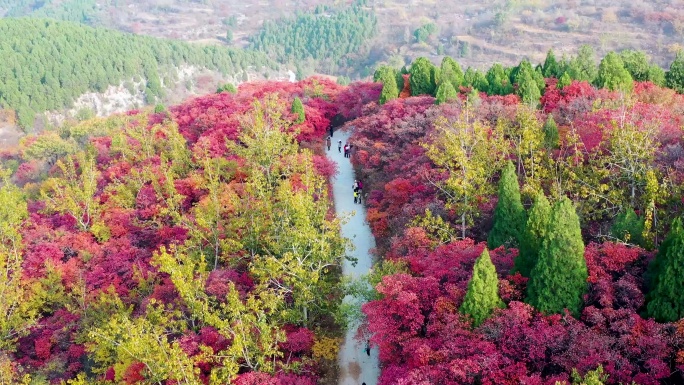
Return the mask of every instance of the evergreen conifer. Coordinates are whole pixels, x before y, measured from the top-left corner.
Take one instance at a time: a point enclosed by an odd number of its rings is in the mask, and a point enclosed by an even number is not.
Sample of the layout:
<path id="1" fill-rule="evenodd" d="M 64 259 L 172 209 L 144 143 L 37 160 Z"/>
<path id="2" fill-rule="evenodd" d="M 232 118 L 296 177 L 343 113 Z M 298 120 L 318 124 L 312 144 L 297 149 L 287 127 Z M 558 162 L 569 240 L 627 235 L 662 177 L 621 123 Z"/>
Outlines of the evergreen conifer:
<path id="1" fill-rule="evenodd" d="M 531 272 L 527 292 L 527 302 L 544 314 L 562 314 L 566 308 L 575 316 L 579 315 L 582 305 L 582 298 L 587 288 L 586 282 L 588 275 L 586 261 L 584 257 L 584 246 L 580 229 L 579 218 L 572 203 L 569 198 L 565 197 L 554 205 L 546 236 L 542 241 L 537 261 Z"/>
<path id="2" fill-rule="evenodd" d="M 684 231 L 680 218 L 676 218 L 672 225 L 669 234 L 662 244 L 656 257 L 649 267 L 650 285 L 651 290 L 647 296 L 647 312 L 649 317 L 653 317 L 657 322 L 675 322 L 684 317 L 684 277 Z"/>
<path id="3" fill-rule="evenodd" d="M 505 306 L 498 293 L 498 279 L 495 267 L 491 261 L 488 251 L 485 248 L 474 264 L 472 278 L 470 279 L 464 301 L 460 308 L 460 312 L 471 316 L 473 320 L 473 325 L 477 327 L 491 315 L 494 310 Z"/>
<path id="4" fill-rule="evenodd" d="M 462 70 L 459 64 L 452 58 L 448 56 L 445 56 L 441 63 L 441 80 L 442 84 L 446 79 L 450 82 L 456 91 L 462 84 L 464 79 L 464 75 Z"/>
<path id="5" fill-rule="evenodd" d="M 298 116 L 297 120 L 295 122 L 296 124 L 300 124 L 304 122 L 305 120 L 305 113 L 303 105 L 301 100 L 299 97 L 295 97 L 294 102 L 293 100 L 291 112 L 297 114 Z"/>
<path id="6" fill-rule="evenodd" d="M 553 117 L 550 113 L 543 127 L 544 135 L 544 146 L 549 150 L 558 148 L 560 143 L 560 139 L 557 125 Z"/>
<path id="7" fill-rule="evenodd" d="M 399 90 L 397 86 L 396 75 L 393 71 L 385 71 L 381 76 L 380 81 L 384 84 L 380 95 L 379 102 L 380 104 L 384 104 L 389 101 L 397 98 L 399 94 Z"/>
<path id="8" fill-rule="evenodd" d="M 517 92 L 520 97 L 525 104 L 535 107 L 539 104 L 539 100 L 541 96 L 537 83 L 533 75 L 530 71 L 526 70 L 522 72 L 518 78 L 519 79 Z"/>
<path id="9" fill-rule="evenodd" d="M 457 98 L 458 95 L 451 82 L 449 81 L 443 81 L 437 89 L 436 96 L 435 104 L 441 104 Z"/>
<path id="10" fill-rule="evenodd" d="M 430 60 L 424 57 L 419 57 L 413 62 L 409 71 L 410 75 L 409 81 L 412 93 L 413 96 L 422 95 L 433 95 L 436 85 L 434 80 L 435 74 L 434 66 L 430 61 Z"/>
<path id="11" fill-rule="evenodd" d="M 566 72 L 564 72 L 557 82 L 556 88 L 561 90 L 565 87 L 571 84 L 572 80 L 571 76 Z"/>
<path id="12" fill-rule="evenodd" d="M 494 225 L 488 236 L 488 248 L 493 249 L 503 245 L 507 247 L 517 247 L 524 231 L 526 220 L 526 214 L 521 202 L 520 190 L 514 164 L 509 160 L 502 172 L 499 183 L 498 202 L 494 214 Z"/>
<path id="13" fill-rule="evenodd" d="M 641 245 L 643 240 L 644 220 L 637 215 L 633 208 L 629 207 L 618 215 L 611 227 L 611 235 L 616 238 L 622 241 L 634 244 Z"/>
<path id="14" fill-rule="evenodd" d="M 601 88 L 606 88 L 612 91 L 630 92 L 633 87 L 633 79 L 629 72 L 625 67 L 623 62 L 619 55 L 614 52 L 609 52 L 603 59 L 600 64 L 598 74 L 596 81 L 597 86 Z"/>
<path id="15" fill-rule="evenodd" d="M 523 236 L 520 243 L 519 253 L 515 261 L 514 271 L 520 272 L 520 274 L 526 277 L 530 278 L 530 273 L 537 261 L 542 242 L 546 236 L 552 212 L 551 205 L 542 192 L 535 197 L 534 203 L 529 212 L 528 217 Z"/>
<path id="16" fill-rule="evenodd" d="M 666 75 L 666 82 L 668 87 L 673 89 L 679 93 L 684 93 L 684 50 L 677 53 L 674 61 L 672 62 Z"/>
<path id="17" fill-rule="evenodd" d="M 545 77 L 553 77 L 557 76 L 558 70 L 558 64 L 554 53 L 552 49 L 549 49 L 544 63 L 542 68 L 542 72 Z"/>

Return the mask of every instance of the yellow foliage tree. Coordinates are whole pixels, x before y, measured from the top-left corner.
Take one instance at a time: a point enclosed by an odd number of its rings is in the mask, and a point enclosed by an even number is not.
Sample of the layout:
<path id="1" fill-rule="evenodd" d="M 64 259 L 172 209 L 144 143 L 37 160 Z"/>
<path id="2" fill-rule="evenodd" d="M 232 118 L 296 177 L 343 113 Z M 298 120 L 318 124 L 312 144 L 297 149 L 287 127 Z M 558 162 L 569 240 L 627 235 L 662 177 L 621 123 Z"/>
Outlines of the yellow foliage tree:
<path id="1" fill-rule="evenodd" d="M 100 207 L 95 195 L 97 191 L 97 183 L 100 173 L 95 163 L 95 155 L 93 150 L 79 152 L 76 156 L 77 164 L 72 156 L 58 161 L 57 165 L 64 174 L 60 177 L 53 177 L 45 181 L 41 187 L 41 195 L 45 202 L 47 210 L 67 214 L 74 218 L 80 230 L 87 232 L 97 217 Z"/>
<path id="2" fill-rule="evenodd" d="M 500 169 L 507 148 L 501 126 L 491 127 L 481 120 L 474 118 L 472 108 L 466 105 L 456 120 L 450 120 L 444 117 L 437 118 L 435 122 L 436 135 L 431 142 L 423 144 L 427 151 L 427 155 L 435 164 L 448 172 L 449 178 L 443 183 L 434 183 L 447 197 L 449 207 L 454 209 L 461 215 L 461 236 L 465 239 L 467 226 L 477 213 L 477 203 L 486 199 L 493 189 L 491 180 L 494 170 Z"/>

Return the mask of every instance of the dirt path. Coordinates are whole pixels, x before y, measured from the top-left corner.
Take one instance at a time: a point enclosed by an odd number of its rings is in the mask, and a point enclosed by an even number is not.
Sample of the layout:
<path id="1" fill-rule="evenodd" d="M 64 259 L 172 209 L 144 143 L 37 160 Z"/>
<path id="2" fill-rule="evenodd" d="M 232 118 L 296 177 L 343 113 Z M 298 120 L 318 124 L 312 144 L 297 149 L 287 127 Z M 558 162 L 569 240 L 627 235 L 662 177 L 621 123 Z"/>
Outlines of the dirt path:
<path id="1" fill-rule="evenodd" d="M 343 271 L 344 276 L 358 277 L 367 273 L 373 264 L 372 254 L 368 251 L 375 247 L 375 242 L 365 218 L 366 211 L 363 205 L 353 203 L 353 192 L 352 188 L 355 178 L 354 172 L 349 159 L 345 158 L 337 149 L 337 141 L 342 139 L 342 144 L 346 143 L 350 133 L 337 131 L 332 138 L 333 145 L 327 154 L 328 158 L 338 165 L 338 173 L 332 182 L 336 214 L 341 217 L 347 217 L 352 214 L 347 223 L 342 225 L 342 235 L 352 240 L 355 248 L 347 253 L 359 261 L 354 267 L 349 261 L 344 260 Z M 360 343 L 354 340 L 358 325 L 347 330 L 344 342 L 340 349 L 338 360 L 340 368 L 339 385 L 360 385 L 364 382 L 368 385 L 376 385 L 379 376 L 378 353 L 377 349 L 371 349 L 369 356 L 366 352 L 364 343 Z M 354 301 L 354 298 L 347 297 L 344 301 Z"/>

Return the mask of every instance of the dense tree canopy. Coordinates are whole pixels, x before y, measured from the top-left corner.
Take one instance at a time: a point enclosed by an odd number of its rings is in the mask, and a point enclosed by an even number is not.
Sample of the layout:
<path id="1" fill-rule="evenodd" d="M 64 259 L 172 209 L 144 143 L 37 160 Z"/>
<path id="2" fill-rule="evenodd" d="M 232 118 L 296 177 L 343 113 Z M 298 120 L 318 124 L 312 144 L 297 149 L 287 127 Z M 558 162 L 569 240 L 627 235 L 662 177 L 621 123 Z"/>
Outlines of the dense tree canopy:
<path id="1" fill-rule="evenodd" d="M 175 381 L 200 385 L 210 377 L 221 383 L 239 382 L 258 375 L 264 382 L 313 384 L 322 373 L 316 363 L 335 353 L 336 342 L 328 342 L 314 349 L 315 342 L 329 339 L 319 325 L 331 323 L 341 296 L 335 272 L 346 247 L 337 219 L 331 216 L 327 182 L 335 168 L 323 157 L 299 145 L 302 141 L 321 140 L 338 109 L 327 99 L 340 91 L 334 83 L 313 79 L 308 82 L 242 86 L 238 94 L 224 93 L 209 95 L 157 113 L 135 111 L 108 119 L 92 118 L 57 134 L 53 131 L 28 136 L 16 154 L 13 181 L 6 172 L 0 192 L 0 292 L 0 307 L 7 316 L 0 317 L 0 380 L 18 384 L 25 373 L 36 383 L 80 378 L 77 383 L 153 383 Z M 291 112 L 291 99 L 309 112 L 302 123 L 297 112 Z M 33 166 L 45 171 L 34 175 Z"/>
<path id="2" fill-rule="evenodd" d="M 99 28 L 92 28 L 70 23 L 39 19 L 5 19 L 0 19 L 0 54 L 3 58 L 0 68 L 0 106 L 17 110 L 20 125 L 27 127 L 32 124 L 35 113 L 69 107 L 76 98 L 88 91 L 103 91 L 110 85 L 118 85 L 123 82 L 142 78 L 147 101 L 152 104 L 163 93 L 162 84 L 171 82 L 178 66 L 191 65 L 218 70 L 225 74 L 235 74 L 251 66 L 276 66 L 273 62 L 260 53 L 210 46 L 200 46 L 148 37 L 136 36 Z"/>
<path id="3" fill-rule="evenodd" d="M 251 47 L 283 62 L 296 63 L 310 58 L 323 62 L 318 65 L 319 70 L 335 74 L 337 68 L 350 65 L 351 55 L 362 55 L 362 50 L 366 48 L 368 40 L 375 35 L 377 21 L 375 15 L 371 12 L 363 8 L 359 1 L 355 1 L 351 6 L 339 9 L 319 7 L 314 13 L 302 13 L 293 18 L 287 18 L 275 21 L 266 21 L 260 32 L 251 38 Z"/>

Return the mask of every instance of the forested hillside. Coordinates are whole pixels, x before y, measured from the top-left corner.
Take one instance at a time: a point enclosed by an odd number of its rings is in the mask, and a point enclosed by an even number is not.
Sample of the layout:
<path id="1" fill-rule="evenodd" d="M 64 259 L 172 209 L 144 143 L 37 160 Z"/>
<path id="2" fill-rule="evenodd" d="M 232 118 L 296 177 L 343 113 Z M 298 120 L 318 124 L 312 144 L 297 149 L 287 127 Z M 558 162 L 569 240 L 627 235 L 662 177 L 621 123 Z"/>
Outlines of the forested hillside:
<path id="1" fill-rule="evenodd" d="M 109 1 L 81 0 L 66 0 L 62 1 L 48 0 L 0 0 L 0 8 L 5 10 L 5 17 L 16 17 L 29 16 L 43 18 L 45 17 L 59 20 L 77 22 L 97 26 L 100 22 L 100 12 L 104 6 L 108 5 Z"/>
<path id="2" fill-rule="evenodd" d="M 680 384 L 684 379 L 684 289 L 680 275 L 684 260 L 684 95 L 684 56 L 679 55 L 664 72 L 636 51 L 609 52 L 599 62 L 590 47 L 583 47 L 575 56 L 556 59 L 552 51 L 540 65 L 524 61 L 512 67 L 494 63 L 485 73 L 446 57 L 439 66 L 422 57 L 405 69 L 377 68 L 374 82 L 355 82 L 345 87 L 316 77 L 299 82 L 246 83 L 175 106 L 94 119 L 25 137 L 18 147 L 1 152 L 3 182 L 0 191 L 0 291 L 6 294 L 0 307 L 0 383 L 95 384 L 295 384 L 336 383 L 334 367 L 340 328 L 352 311 L 340 306 L 341 298 L 369 282 L 361 332 L 379 352 L 382 385 L 422 383 L 491 384 Z M 350 241 L 342 238 L 331 206 L 329 182 L 336 169 L 322 153 L 331 120 L 351 131 L 352 157 L 381 263 L 362 281 L 344 285 L 339 278 L 339 264 Z"/>
<path id="3" fill-rule="evenodd" d="M 0 107 L 16 110 L 21 127 L 30 127 L 36 113 L 70 107 L 72 102 L 82 94 L 89 91 L 103 92 L 109 85 L 118 85 L 123 82 L 143 79 L 146 103 L 153 104 L 164 95 L 164 87 L 173 84 L 177 68 L 182 65 L 194 66 L 216 70 L 224 74 L 240 74 L 249 68 L 261 72 L 263 67 L 276 68 L 276 64 L 261 53 L 223 47 L 191 45 L 185 43 L 127 34 L 100 28 L 93 28 L 67 22 L 31 18 L 11 19 L 0 19 L 0 56 L 4 59 L 0 63 Z"/>
<path id="4" fill-rule="evenodd" d="M 369 48 L 369 40 L 375 35 L 377 20 L 375 15 L 362 7 L 365 2 L 357 1 L 350 7 L 341 9 L 318 7 L 314 13 L 299 14 L 295 18 L 272 21 L 266 21 L 258 34 L 252 37 L 250 46 L 265 53 L 283 63 L 289 63 L 297 66 L 305 60 L 312 60 L 316 69 L 325 73 L 334 74 L 339 73 L 339 69 L 354 67 L 359 62 L 363 62 Z"/>
<path id="5" fill-rule="evenodd" d="M 559 2 L 550 0 L 494 0 L 486 2 L 471 0 L 358 1 L 308 0 L 289 2 L 269 0 L 247 2 L 239 0 L 0 0 L 0 16 L 50 17 L 140 34 L 222 46 L 247 47 L 266 31 L 263 27 L 278 25 L 281 31 L 267 31 L 278 42 L 264 41 L 265 45 L 291 46 L 306 56 L 311 51 L 321 50 L 321 44 L 291 27 L 297 25 L 307 28 L 313 25 L 322 26 L 319 9 L 332 9 L 336 12 L 324 11 L 336 20 L 339 31 L 360 25 L 358 15 L 345 20 L 334 15 L 354 4 L 362 4 L 362 13 L 377 21 L 375 34 L 357 51 L 351 51 L 352 63 L 339 62 L 334 66 L 329 62 L 311 59 L 299 64 L 304 74 L 309 75 L 315 71 L 325 71 L 329 74 L 363 78 L 373 71 L 376 64 L 385 63 L 400 67 L 423 55 L 437 62 L 445 55 L 456 57 L 464 64 L 482 69 L 494 61 L 510 66 L 525 58 L 540 62 L 548 48 L 554 48 L 560 56 L 573 53 L 583 44 L 592 45 L 601 56 L 612 50 L 634 49 L 644 51 L 656 63 L 662 66 L 671 61 L 682 46 L 684 31 L 684 9 L 678 0 L 634 1 L 596 0 Z M 347 43 L 328 33 L 327 50 L 319 52 L 342 52 Z M 311 41 L 318 44 L 309 47 L 297 46 L 287 43 L 296 37 L 302 41 Z M 287 61 L 295 57 L 294 52 L 286 52 Z M 280 48 L 274 46 L 270 48 L 275 54 Z"/>

